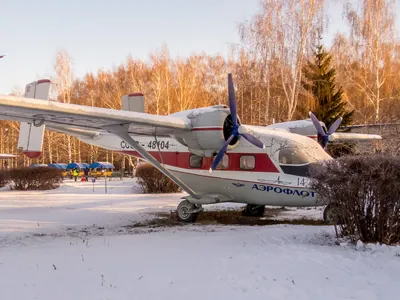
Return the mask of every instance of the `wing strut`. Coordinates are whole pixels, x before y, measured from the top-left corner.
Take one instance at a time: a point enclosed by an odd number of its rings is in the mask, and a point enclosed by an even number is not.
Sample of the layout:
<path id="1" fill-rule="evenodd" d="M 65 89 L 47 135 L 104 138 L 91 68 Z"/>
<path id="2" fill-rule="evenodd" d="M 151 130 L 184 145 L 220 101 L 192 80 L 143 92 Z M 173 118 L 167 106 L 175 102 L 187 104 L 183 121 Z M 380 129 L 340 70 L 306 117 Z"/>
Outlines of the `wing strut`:
<path id="1" fill-rule="evenodd" d="M 137 151 L 141 156 L 147 160 L 163 173 L 167 176 L 191 196 L 196 199 L 200 199 L 202 197 L 197 194 L 177 177 L 174 175 L 166 168 L 162 165 L 150 154 L 136 141 L 133 139 L 131 137 L 128 133 L 127 127 L 123 125 L 115 125 L 113 126 L 107 126 L 106 128 L 109 132 L 118 136 L 124 140 Z"/>

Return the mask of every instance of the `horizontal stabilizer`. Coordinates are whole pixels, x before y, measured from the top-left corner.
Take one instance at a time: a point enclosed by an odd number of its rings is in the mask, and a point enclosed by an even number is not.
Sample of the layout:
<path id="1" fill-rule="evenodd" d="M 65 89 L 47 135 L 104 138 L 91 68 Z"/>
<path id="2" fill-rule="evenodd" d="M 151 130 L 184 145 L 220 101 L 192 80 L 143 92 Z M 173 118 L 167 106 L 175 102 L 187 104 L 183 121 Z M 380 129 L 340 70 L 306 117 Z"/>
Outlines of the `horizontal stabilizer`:
<path id="1" fill-rule="evenodd" d="M 18 157 L 18 155 L 10 154 L 0 154 L 0 159 L 9 159 Z"/>

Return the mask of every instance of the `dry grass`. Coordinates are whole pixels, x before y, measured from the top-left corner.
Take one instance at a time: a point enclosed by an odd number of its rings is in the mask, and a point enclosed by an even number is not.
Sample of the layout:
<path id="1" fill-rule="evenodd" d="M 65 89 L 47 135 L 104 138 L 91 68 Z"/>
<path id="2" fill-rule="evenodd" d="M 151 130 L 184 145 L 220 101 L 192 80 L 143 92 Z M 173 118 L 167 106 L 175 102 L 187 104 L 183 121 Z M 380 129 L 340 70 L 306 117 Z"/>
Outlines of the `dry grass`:
<path id="1" fill-rule="evenodd" d="M 323 220 L 319 220 L 303 218 L 291 220 L 277 220 L 275 217 L 281 212 L 285 211 L 285 209 L 278 208 L 274 209 L 266 209 L 264 217 L 251 217 L 243 216 L 242 210 L 226 210 L 204 211 L 200 213 L 195 225 L 235 225 L 256 226 L 260 226 L 281 224 L 304 225 L 318 226 L 325 225 Z M 165 213 L 155 213 L 156 218 L 148 221 L 136 223 L 131 225 L 126 226 L 126 228 L 135 228 L 144 227 L 155 228 L 164 227 L 185 226 L 189 226 L 194 224 L 179 222 L 175 212 Z"/>

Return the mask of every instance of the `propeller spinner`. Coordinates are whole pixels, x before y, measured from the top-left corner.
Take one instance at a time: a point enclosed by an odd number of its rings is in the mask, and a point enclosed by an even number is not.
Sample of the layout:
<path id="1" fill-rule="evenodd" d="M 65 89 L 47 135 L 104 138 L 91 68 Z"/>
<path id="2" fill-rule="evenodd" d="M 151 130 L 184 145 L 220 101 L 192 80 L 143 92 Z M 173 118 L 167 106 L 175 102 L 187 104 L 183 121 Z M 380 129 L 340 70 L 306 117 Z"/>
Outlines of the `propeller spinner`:
<path id="1" fill-rule="evenodd" d="M 232 121 L 232 131 L 230 136 L 225 143 L 218 153 L 213 162 L 209 170 L 210 174 L 215 169 L 223 157 L 226 150 L 233 138 L 241 136 L 243 137 L 252 144 L 260 148 L 265 149 L 265 146 L 259 139 L 248 133 L 246 133 L 246 128 L 238 123 L 237 116 L 237 106 L 232 75 L 230 72 L 228 75 L 228 93 L 229 105 Z"/>
<path id="2" fill-rule="evenodd" d="M 321 125 L 320 122 L 312 112 L 309 112 L 310 117 L 318 133 L 318 134 L 321 138 L 321 146 L 326 150 L 328 142 L 329 142 L 329 136 L 335 132 L 338 128 L 340 125 L 342 121 L 342 117 L 338 118 L 330 127 L 326 133 L 325 131 Z"/>

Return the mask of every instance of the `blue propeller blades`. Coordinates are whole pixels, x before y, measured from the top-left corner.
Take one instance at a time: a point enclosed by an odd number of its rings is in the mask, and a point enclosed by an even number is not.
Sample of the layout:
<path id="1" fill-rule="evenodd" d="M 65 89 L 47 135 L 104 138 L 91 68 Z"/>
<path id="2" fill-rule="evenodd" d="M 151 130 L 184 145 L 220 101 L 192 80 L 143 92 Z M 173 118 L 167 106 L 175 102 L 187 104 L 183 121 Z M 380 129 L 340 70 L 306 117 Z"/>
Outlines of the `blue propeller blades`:
<path id="1" fill-rule="evenodd" d="M 255 146 L 260 148 L 265 149 L 264 144 L 257 138 L 250 134 L 245 132 L 245 128 L 238 123 L 237 116 L 237 104 L 235 94 L 233 81 L 231 72 L 228 75 L 228 96 L 230 112 L 233 126 L 232 127 L 231 135 L 226 141 L 216 156 L 209 170 L 210 174 L 215 169 L 223 157 L 231 141 L 236 137 L 242 137 Z"/>
<path id="2" fill-rule="evenodd" d="M 317 131 L 319 136 L 321 137 L 321 146 L 326 150 L 328 142 L 329 142 L 329 136 L 335 132 L 338 128 L 340 125 L 342 121 L 342 117 L 338 118 L 330 127 L 326 133 L 325 131 L 321 125 L 320 122 L 312 112 L 309 112 L 310 117 Z"/>

